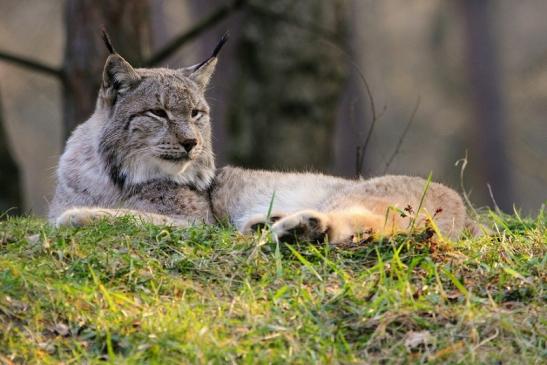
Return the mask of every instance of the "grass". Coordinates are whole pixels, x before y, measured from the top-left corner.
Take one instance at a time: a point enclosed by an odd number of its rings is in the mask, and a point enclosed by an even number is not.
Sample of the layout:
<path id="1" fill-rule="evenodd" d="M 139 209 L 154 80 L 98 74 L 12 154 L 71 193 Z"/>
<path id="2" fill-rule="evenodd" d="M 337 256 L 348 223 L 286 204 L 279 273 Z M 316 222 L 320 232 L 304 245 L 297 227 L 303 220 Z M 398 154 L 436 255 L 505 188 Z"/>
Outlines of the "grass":
<path id="1" fill-rule="evenodd" d="M 163 364 L 196 363 L 301 363 L 382 363 L 541 364 L 546 360 L 546 320 L 545 295 L 547 250 L 546 221 L 542 210 L 537 217 L 502 216 L 488 212 L 488 220 L 496 226 L 492 235 L 452 242 L 428 239 L 426 235 L 403 236 L 346 247 L 300 243 L 295 245 L 275 244 L 266 236 L 243 237 L 229 227 L 207 226 L 179 229 L 134 224 L 128 216 L 112 224 L 104 221 L 83 229 L 56 229 L 39 220 L 28 218 L 11 218 L 0 223 L 0 363 L 73 364 L 90 363 L 140 363 Z"/>

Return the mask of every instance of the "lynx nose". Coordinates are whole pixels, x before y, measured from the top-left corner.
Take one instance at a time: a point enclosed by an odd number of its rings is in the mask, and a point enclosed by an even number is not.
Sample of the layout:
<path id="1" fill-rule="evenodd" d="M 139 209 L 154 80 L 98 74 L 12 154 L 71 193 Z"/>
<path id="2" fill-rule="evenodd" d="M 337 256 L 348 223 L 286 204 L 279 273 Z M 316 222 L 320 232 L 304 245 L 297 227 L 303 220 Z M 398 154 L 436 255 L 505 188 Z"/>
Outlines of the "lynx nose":
<path id="1" fill-rule="evenodd" d="M 180 143 L 183 146 L 187 153 L 191 153 L 190 152 L 197 144 L 197 140 L 195 139 L 187 139 Z"/>

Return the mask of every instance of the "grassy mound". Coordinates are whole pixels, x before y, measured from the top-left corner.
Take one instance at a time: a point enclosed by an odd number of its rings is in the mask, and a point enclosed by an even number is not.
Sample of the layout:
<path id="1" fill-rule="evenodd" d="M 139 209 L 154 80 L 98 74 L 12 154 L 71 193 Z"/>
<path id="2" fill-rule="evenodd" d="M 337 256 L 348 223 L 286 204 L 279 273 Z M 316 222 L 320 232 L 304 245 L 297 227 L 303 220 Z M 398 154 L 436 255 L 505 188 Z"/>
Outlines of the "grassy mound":
<path id="1" fill-rule="evenodd" d="M 429 239 L 426 235 L 403 236 L 345 247 L 307 244 L 287 245 L 273 243 L 266 234 L 250 238 L 242 236 L 229 227 L 203 226 L 183 230 L 134 224 L 130 218 L 122 218 L 114 224 L 103 222 L 83 229 L 55 229 L 39 220 L 18 218 L 0 222 L 0 363 L 155 363 L 162 364 L 195 363 L 421 363 L 492 363 L 539 364 L 545 360 L 546 318 L 545 296 L 547 249 L 545 218 L 542 211 L 535 219 L 489 214 L 489 220 L 495 224 L 494 234 L 456 242 Z"/>

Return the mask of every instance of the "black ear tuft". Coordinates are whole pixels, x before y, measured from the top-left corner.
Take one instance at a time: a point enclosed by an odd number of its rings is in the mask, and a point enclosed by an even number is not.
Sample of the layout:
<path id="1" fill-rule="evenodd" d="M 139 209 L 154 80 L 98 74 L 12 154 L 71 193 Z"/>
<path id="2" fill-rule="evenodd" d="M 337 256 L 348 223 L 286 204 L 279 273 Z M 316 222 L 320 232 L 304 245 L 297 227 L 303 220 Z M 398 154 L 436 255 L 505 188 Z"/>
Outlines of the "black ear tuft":
<path id="1" fill-rule="evenodd" d="M 199 64 L 195 66 L 194 67 L 194 71 L 195 71 L 199 69 L 203 66 L 209 63 L 210 60 L 217 57 L 217 56 L 223 47 L 226 42 L 227 42 L 229 37 L 228 32 L 225 32 L 222 36 L 221 38 L 214 49 L 212 55 L 208 58 Z"/>
<path id="2" fill-rule="evenodd" d="M 102 38 L 110 54 L 115 54 L 117 53 L 114 48 L 112 44 L 111 40 L 105 28 L 103 26 L 102 31 Z"/>
<path id="3" fill-rule="evenodd" d="M 217 57 L 217 56 L 226 42 L 228 41 L 229 37 L 229 33 L 227 32 L 225 32 L 222 36 L 218 43 L 213 51 L 211 58 L 212 57 Z"/>

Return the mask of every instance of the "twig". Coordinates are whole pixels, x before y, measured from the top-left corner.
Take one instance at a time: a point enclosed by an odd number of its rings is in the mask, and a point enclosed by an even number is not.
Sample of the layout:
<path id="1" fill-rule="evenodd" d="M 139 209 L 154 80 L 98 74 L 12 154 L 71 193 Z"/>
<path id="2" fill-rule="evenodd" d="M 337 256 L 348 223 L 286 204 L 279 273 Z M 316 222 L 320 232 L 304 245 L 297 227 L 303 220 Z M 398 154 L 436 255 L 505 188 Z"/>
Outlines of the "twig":
<path id="1" fill-rule="evenodd" d="M 39 61 L 34 60 L 29 58 L 14 55 L 6 52 L 0 51 L 0 59 L 28 69 L 32 71 L 43 73 L 52 76 L 59 78 L 63 78 L 63 74 L 62 70 L 45 64 Z"/>
<path id="2" fill-rule="evenodd" d="M 494 205 L 495 210 L 497 214 L 500 214 L 502 212 L 497 203 L 494 197 L 493 191 L 491 185 L 488 183 L 486 184 L 489 192 L 490 197 Z"/>
<path id="3" fill-rule="evenodd" d="M 402 134 L 401 135 L 399 140 L 393 153 L 390 157 L 386 163 L 385 168 L 383 174 L 386 174 L 390 166 L 399 152 L 403 142 L 415 118 L 415 116 L 419 108 L 421 100 L 420 96 L 418 96 L 414 109 L 408 121 Z"/>
<path id="4" fill-rule="evenodd" d="M 370 107 L 371 111 L 371 116 L 372 120 L 363 145 L 357 146 L 356 151 L 356 176 L 359 178 L 362 174 L 363 165 L 366 151 L 368 146 L 376 123 L 386 110 L 385 106 L 380 116 L 377 115 L 375 101 L 369 84 L 365 76 L 357 64 L 351 59 L 349 54 L 344 51 L 349 61 L 357 72 L 365 88 L 369 102 Z"/>
<path id="5" fill-rule="evenodd" d="M 356 176 L 361 176 L 363 167 L 366 150 L 369 144 L 377 119 L 376 109 L 374 99 L 369 85 L 367 80 L 358 67 L 354 65 L 365 87 L 369 101 L 371 112 L 372 121 L 363 145 L 359 145 L 356 150 L 357 156 Z"/>
<path id="6" fill-rule="evenodd" d="M 462 193 L 464 200 L 467 205 L 468 210 L 472 211 L 475 218 L 479 218 L 479 214 L 469 199 L 470 194 L 471 193 L 466 190 L 464 180 L 464 175 L 468 162 L 468 154 L 466 150 L 465 155 L 465 156 L 461 159 L 455 162 L 455 166 L 458 167 L 461 163 L 460 172 L 460 185 Z"/>
<path id="7" fill-rule="evenodd" d="M 379 119 L 376 112 L 376 107 L 373 95 L 371 89 L 367 80 L 364 74 L 360 68 L 349 53 L 349 52 L 335 44 L 331 44 L 336 48 L 343 54 L 351 65 L 357 72 L 360 79 L 365 87 L 371 110 L 372 123 L 370 127 L 366 138 L 362 146 L 358 145 L 356 148 L 356 176 L 360 178 L 366 149 L 370 140 L 373 130 L 377 120 Z M 385 110 L 386 108 L 385 106 L 382 115 Z"/>
<path id="8" fill-rule="evenodd" d="M 383 115 L 388 107 L 383 106 L 382 112 L 378 115 L 376 111 L 376 107 L 373 95 L 369 84 L 364 74 L 361 70 L 357 63 L 353 60 L 353 56 L 349 52 L 330 40 L 326 39 L 325 41 L 343 54 L 351 65 L 357 72 L 359 77 L 365 88 L 371 111 L 371 117 L 372 121 L 363 144 L 356 147 L 356 176 L 360 178 L 361 174 L 366 150 L 370 141 L 376 123 Z"/>
<path id="9" fill-rule="evenodd" d="M 365 153 L 371 137 L 376 122 L 379 118 L 376 111 L 376 107 L 373 95 L 371 89 L 367 80 L 364 74 L 360 68 L 349 53 L 344 49 L 340 47 L 336 44 L 331 43 L 334 47 L 338 49 L 347 59 L 351 66 L 356 70 L 358 74 L 360 79 L 365 87 L 371 111 L 372 122 L 363 145 L 357 146 L 356 151 L 356 176 L 360 178 L 364 159 Z M 382 116 L 386 109 L 385 105 L 382 114 Z"/>
<path id="10" fill-rule="evenodd" d="M 475 351 L 480 347 L 489 342 L 495 339 L 499 334 L 499 331 L 496 327 L 495 332 L 495 333 L 491 336 L 485 339 L 475 346 L 473 347 L 473 351 Z"/>
<path id="11" fill-rule="evenodd" d="M 228 4 L 220 7 L 201 21 L 188 31 L 181 34 L 176 37 L 169 43 L 155 54 L 150 57 L 144 64 L 146 67 L 154 66 L 165 60 L 178 50 L 181 46 L 199 36 L 200 34 L 209 29 L 227 17 L 234 12 L 242 8 L 247 2 L 246 0 L 235 0 Z"/>

